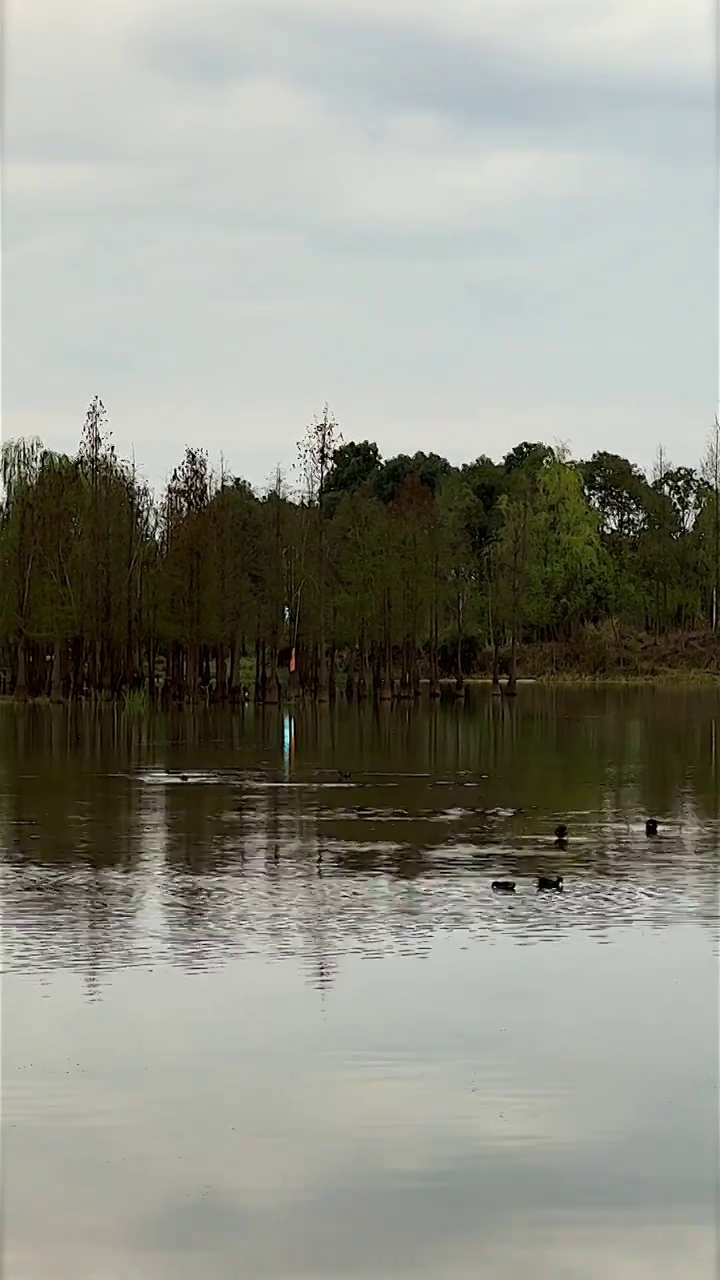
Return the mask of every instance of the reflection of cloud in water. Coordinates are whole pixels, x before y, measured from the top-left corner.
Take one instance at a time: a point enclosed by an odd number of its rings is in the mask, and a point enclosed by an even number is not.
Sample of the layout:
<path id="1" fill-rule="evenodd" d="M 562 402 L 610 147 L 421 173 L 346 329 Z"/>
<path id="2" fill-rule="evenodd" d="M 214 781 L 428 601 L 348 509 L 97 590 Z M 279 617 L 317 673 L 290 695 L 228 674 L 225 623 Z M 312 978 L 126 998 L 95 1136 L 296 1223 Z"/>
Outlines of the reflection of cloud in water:
<path id="1" fill-rule="evenodd" d="M 658 1225 L 654 1223 L 608 1227 L 592 1222 L 582 1226 L 564 1222 L 551 1227 L 531 1222 L 519 1224 L 502 1241 L 489 1233 L 478 1243 L 442 1240 L 430 1246 L 423 1257 L 414 1257 L 409 1271 L 400 1258 L 394 1274 L 428 1280 L 477 1280 L 479 1264 L 495 1280 L 558 1280 L 560 1276 L 573 1280 L 686 1280 L 703 1280 L 713 1274 L 716 1260 L 715 1239 L 706 1229 L 683 1223 Z M 219 1221 L 225 1215 L 226 1230 L 217 1230 L 218 1244 L 199 1254 L 172 1248 L 163 1254 L 152 1248 L 127 1249 L 124 1241 L 118 1248 L 128 1263 L 128 1274 L 147 1280 L 196 1280 L 201 1269 L 215 1280 L 235 1280 L 246 1273 L 247 1248 L 239 1228 L 234 1235 L 228 1221 L 234 1208 L 220 1203 L 208 1211 Z M 115 1280 L 117 1272 L 104 1249 L 90 1244 L 59 1249 L 51 1260 L 34 1250 L 7 1254 L 8 1275 L 35 1280 Z M 344 1271 L 341 1261 L 329 1261 L 327 1254 L 310 1271 L 301 1258 L 292 1258 L 279 1270 L 272 1257 L 262 1256 L 254 1262 L 253 1280 L 331 1280 L 348 1273 L 356 1280 L 384 1280 L 387 1274 L 358 1258 Z M 356 1207 L 353 1218 L 357 1224 L 359 1213 Z"/>
<path id="2" fill-rule="evenodd" d="M 23 717 L 24 746 L 0 752 L 5 944 L 3 1091 L 6 1272 L 33 1280 L 139 1275 L 145 1280 L 235 1280 L 243 1274 L 277 1280 L 429 1278 L 640 1280 L 712 1274 L 717 1105 L 717 780 L 707 764 L 708 694 L 657 717 L 663 696 L 576 697 L 609 712 L 557 726 L 564 695 L 529 692 L 501 717 L 453 709 L 415 715 L 410 733 L 399 738 L 393 716 L 295 714 L 295 755 L 289 760 L 280 716 L 177 718 L 171 749 L 157 729 L 116 742 L 112 718 L 99 722 L 97 743 L 81 716 L 71 750 L 58 733 L 31 758 L 32 733 L 44 734 L 43 717 Z M 563 896 L 537 897 L 535 875 L 558 871 L 566 876 Z M 507 875 L 519 881 L 513 901 L 493 899 L 489 881 Z M 555 849 L 551 832 L 559 819 L 572 826 L 568 850 Z M 661 837 L 645 840 L 644 814 L 661 818 Z M 79 973 L 98 986 L 101 998 L 89 1004 Z M 352 783 L 338 782 L 334 763 L 352 771 Z"/>
<path id="3" fill-rule="evenodd" d="M 476 1275 L 478 1269 L 526 1280 L 531 1240 L 543 1247 L 548 1279 L 566 1269 L 565 1232 L 573 1231 L 572 1257 L 580 1266 L 584 1247 L 612 1257 L 611 1241 L 626 1240 L 625 1264 L 652 1266 L 657 1236 L 645 1232 L 657 1215 L 685 1225 L 697 1254 L 712 1231 L 717 1027 L 704 1012 L 718 980 L 699 930 L 677 930 L 670 939 L 624 932 L 604 954 L 579 932 L 562 948 L 544 947 L 535 960 L 506 937 L 464 955 L 456 939 L 437 939 L 427 961 L 399 955 L 372 965 L 354 955 L 324 1016 L 292 963 L 275 966 L 244 957 L 216 972 L 189 977 L 173 968 L 119 973 L 103 1002 L 84 1014 L 68 974 L 53 977 L 57 995 L 44 1009 L 40 990 L 19 974 L 6 980 L 5 1026 L 14 1028 L 13 1051 L 25 1050 L 5 1091 L 6 1158 L 15 1171 L 11 1242 L 37 1238 L 38 1205 L 42 1205 L 42 1246 L 60 1266 L 65 1248 L 76 1247 L 79 1221 L 98 1275 L 118 1256 L 152 1280 L 172 1274 L 296 1276 Z M 31 1089 L 45 1097 L 46 1125 L 31 1114 Z M 33 1260 L 32 1277 L 51 1274 L 40 1257 Z"/>

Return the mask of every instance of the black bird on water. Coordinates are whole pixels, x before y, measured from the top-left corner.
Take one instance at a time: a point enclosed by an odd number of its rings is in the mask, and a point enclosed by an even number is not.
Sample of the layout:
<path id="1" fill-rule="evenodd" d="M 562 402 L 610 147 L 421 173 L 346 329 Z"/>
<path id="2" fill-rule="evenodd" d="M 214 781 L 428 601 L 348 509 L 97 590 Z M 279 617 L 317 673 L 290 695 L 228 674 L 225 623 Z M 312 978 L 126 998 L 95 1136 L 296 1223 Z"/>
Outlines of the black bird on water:
<path id="1" fill-rule="evenodd" d="M 563 891 L 563 876 L 554 877 L 540 876 L 537 885 L 538 891 L 544 891 L 548 890 L 555 891 Z"/>
<path id="2" fill-rule="evenodd" d="M 338 776 L 341 781 L 347 782 L 351 781 L 352 775 L 350 771 L 337 770 Z"/>
<path id="3" fill-rule="evenodd" d="M 567 842 L 568 832 L 567 824 L 560 824 L 555 827 L 554 832 L 555 837 L 558 844 L 564 844 Z"/>
<path id="4" fill-rule="evenodd" d="M 654 818 L 647 818 L 645 825 L 646 836 L 651 837 L 658 835 L 658 821 Z"/>
<path id="5" fill-rule="evenodd" d="M 496 880 L 491 883 L 491 888 L 493 892 L 504 893 L 515 893 L 516 883 L 517 882 L 509 880 Z"/>
<path id="6" fill-rule="evenodd" d="M 187 775 L 183 773 L 179 775 L 181 781 L 186 782 L 188 781 L 188 775 Z"/>

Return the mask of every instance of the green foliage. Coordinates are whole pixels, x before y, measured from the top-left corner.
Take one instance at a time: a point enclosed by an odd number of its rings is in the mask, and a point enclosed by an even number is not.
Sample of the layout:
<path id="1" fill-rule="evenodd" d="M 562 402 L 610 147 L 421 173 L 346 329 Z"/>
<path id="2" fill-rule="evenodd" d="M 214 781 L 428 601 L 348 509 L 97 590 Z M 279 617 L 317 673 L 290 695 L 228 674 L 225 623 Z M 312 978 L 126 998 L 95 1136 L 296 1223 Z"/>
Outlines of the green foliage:
<path id="1" fill-rule="evenodd" d="M 242 479 L 213 471 L 205 450 L 188 448 L 157 501 L 132 465 L 117 458 L 101 400 L 90 404 L 76 456 L 53 454 L 36 439 L 6 442 L 0 454 L 0 647 L 13 668 L 16 690 L 57 697 L 64 693 L 123 693 L 128 709 L 144 706 L 160 685 L 190 697 L 251 683 L 250 672 L 274 688 L 291 647 L 299 654 L 299 682 L 320 691 L 329 684 L 336 651 L 359 677 L 387 682 L 394 671 L 408 688 L 416 686 L 420 661 L 435 679 L 440 651 L 459 678 L 471 648 L 570 639 L 588 626 L 612 637 L 626 624 L 657 634 L 716 624 L 720 569 L 720 450 L 716 433 L 700 469 L 670 466 L 661 450 L 652 479 L 618 455 L 600 452 L 582 464 L 546 444 L 522 442 L 499 463 L 485 456 L 456 468 L 438 454 L 399 455 L 384 462 L 373 441 L 344 442 L 328 408 L 310 425 L 300 446 L 301 495 L 292 496 L 279 473 L 263 496 Z"/>
<path id="2" fill-rule="evenodd" d="M 327 477 L 326 487 L 327 493 L 354 493 L 363 487 L 374 475 L 382 464 L 378 447 L 374 442 L 364 441 L 359 443 L 351 442 L 342 445 L 335 449 L 332 456 L 332 465 Z"/>

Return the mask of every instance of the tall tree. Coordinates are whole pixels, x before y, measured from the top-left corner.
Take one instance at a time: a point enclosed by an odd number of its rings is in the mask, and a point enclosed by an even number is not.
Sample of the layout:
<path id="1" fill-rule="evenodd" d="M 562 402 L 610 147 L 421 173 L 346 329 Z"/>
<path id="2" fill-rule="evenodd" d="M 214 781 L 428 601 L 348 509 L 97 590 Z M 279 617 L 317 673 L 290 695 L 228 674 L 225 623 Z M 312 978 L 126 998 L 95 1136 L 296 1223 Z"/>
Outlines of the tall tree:
<path id="1" fill-rule="evenodd" d="M 316 513 L 317 571 L 316 582 L 319 626 L 318 636 L 317 696 L 324 700 L 328 695 L 327 657 L 326 634 L 327 630 L 326 589 L 326 503 L 327 483 L 333 459 L 343 442 L 340 430 L 326 402 L 321 420 L 316 417 L 307 429 L 303 440 L 299 442 L 300 467 L 304 485 L 304 498 L 308 506 Z"/>

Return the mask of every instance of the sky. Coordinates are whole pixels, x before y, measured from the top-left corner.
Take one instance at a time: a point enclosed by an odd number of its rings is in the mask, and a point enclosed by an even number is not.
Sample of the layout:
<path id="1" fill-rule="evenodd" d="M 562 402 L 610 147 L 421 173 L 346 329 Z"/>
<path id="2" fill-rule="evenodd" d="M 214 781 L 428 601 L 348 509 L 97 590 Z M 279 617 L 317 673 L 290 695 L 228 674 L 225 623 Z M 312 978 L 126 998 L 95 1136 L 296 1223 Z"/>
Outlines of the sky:
<path id="1" fill-rule="evenodd" d="M 703 454 L 718 402 L 718 232 L 713 95 L 713 14 L 706 0 L 392 0 L 204 0 L 5 0 L 2 439 L 37 433 L 52 449 L 75 449 L 89 401 L 100 394 L 119 454 L 135 457 L 152 484 L 162 484 L 189 444 L 207 447 L 212 460 L 261 487 L 278 465 L 290 469 L 305 428 L 328 402 L 345 439 L 375 439 L 383 455 L 433 449 L 458 464 L 484 453 L 499 458 L 521 439 L 563 441 L 577 458 L 608 448 L 650 468 L 659 443 L 673 463 L 695 465 Z"/>

